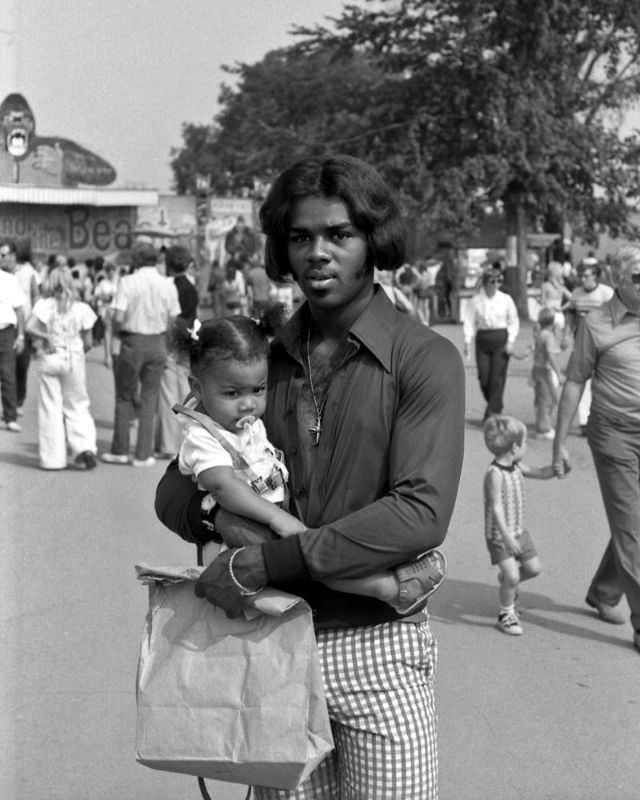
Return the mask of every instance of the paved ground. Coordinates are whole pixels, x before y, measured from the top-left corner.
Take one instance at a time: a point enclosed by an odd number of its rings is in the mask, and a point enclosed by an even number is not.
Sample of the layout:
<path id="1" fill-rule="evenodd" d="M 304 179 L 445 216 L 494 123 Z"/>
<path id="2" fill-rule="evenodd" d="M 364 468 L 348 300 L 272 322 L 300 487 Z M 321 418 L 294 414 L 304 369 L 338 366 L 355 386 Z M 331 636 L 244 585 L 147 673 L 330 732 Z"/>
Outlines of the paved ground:
<path id="1" fill-rule="evenodd" d="M 441 799 L 446 800 L 635 800 L 640 797 L 640 656 L 631 646 L 631 626 L 606 626 L 586 610 L 583 601 L 587 583 L 606 541 L 606 526 L 586 442 L 576 435 L 570 439 L 575 468 L 569 480 L 529 482 L 528 523 L 544 561 L 545 572 L 522 591 L 524 636 L 513 640 L 494 629 L 498 588 L 483 545 L 481 480 L 488 461 L 479 423 L 483 411 L 473 366 L 469 363 L 465 463 L 459 499 L 446 546 L 451 577 L 432 602 L 433 625 L 439 640 L 438 704 L 440 717 Z M 93 473 L 46 473 L 37 469 L 34 386 L 31 382 L 23 435 L 0 432 L 0 530 L 3 542 L 0 569 L 0 800 L 189 800 L 200 796 L 194 779 L 153 771 L 136 764 L 133 755 L 135 712 L 134 685 L 138 645 L 146 607 L 146 590 L 135 582 L 134 563 L 192 563 L 193 549 L 165 531 L 153 517 L 152 496 L 164 464 L 147 469 L 101 465 Z M 110 441 L 113 394 L 112 380 L 96 348 L 89 357 L 89 382 L 102 450 Z M 507 410 L 532 423 L 532 391 L 526 384 L 526 362 L 513 362 L 507 392 Z M 528 460 L 538 465 L 549 461 L 550 442 L 532 440 Z M 237 800 L 245 795 L 239 787 L 219 784 L 211 787 L 215 800 Z M 460 328 L 451 324 L 438 329 L 460 345 Z"/>

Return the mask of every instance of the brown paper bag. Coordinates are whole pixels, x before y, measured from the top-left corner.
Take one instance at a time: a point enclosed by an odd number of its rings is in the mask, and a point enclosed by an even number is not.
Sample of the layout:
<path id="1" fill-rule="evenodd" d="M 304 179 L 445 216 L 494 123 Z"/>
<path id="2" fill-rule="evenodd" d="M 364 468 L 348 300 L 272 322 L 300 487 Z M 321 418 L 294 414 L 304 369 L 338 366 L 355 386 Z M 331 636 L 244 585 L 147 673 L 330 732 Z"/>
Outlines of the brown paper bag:
<path id="1" fill-rule="evenodd" d="M 334 747 L 325 700 L 310 610 L 301 598 L 266 590 L 268 607 L 287 608 L 280 617 L 262 613 L 250 618 L 229 619 L 223 610 L 194 595 L 194 583 L 203 568 L 167 569 L 138 566 L 139 578 L 149 584 L 149 608 L 140 653 L 137 681 L 136 760 L 152 768 L 236 783 L 294 789 Z"/>

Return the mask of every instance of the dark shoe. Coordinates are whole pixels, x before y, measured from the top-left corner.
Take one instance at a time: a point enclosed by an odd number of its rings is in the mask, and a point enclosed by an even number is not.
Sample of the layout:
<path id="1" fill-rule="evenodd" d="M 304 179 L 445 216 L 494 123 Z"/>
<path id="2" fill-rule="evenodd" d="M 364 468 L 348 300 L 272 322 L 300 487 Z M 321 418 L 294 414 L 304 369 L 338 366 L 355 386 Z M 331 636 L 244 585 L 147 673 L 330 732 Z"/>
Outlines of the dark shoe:
<path id="1" fill-rule="evenodd" d="M 595 609 L 600 619 L 608 623 L 620 625 L 625 623 L 625 619 L 623 613 L 613 606 L 601 602 L 587 595 L 585 602 L 590 606 Z"/>
<path id="2" fill-rule="evenodd" d="M 85 451 L 79 456 L 84 462 L 88 471 L 97 467 L 97 460 L 96 456 L 93 452 L 89 451 Z"/>
<path id="3" fill-rule="evenodd" d="M 444 554 L 436 548 L 425 553 L 415 561 L 400 566 L 393 570 L 400 585 L 397 601 L 391 605 L 399 614 L 404 615 L 416 613 L 424 608 L 428 599 L 440 586 L 444 580 L 446 573 L 446 560 Z"/>
<path id="4" fill-rule="evenodd" d="M 71 466 L 75 469 L 80 470 L 87 470 L 94 469 L 97 465 L 97 460 L 95 455 L 90 451 L 85 451 L 76 456 Z"/>

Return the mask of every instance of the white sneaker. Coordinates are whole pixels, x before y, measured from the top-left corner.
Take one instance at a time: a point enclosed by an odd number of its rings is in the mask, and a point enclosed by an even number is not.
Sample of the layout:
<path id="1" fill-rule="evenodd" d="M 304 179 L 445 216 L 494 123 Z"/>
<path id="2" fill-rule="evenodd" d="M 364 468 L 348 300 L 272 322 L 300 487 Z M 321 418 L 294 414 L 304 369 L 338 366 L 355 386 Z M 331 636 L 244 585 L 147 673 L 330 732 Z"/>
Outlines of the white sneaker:
<path id="1" fill-rule="evenodd" d="M 536 438 L 542 439 L 553 440 L 555 437 L 555 429 L 551 429 L 545 432 L 540 432 L 536 433 Z"/>
<path id="2" fill-rule="evenodd" d="M 135 467 L 147 467 L 155 465 L 156 459 L 152 456 L 147 457 L 149 458 L 143 459 L 139 459 L 133 458 L 131 463 Z"/>
<path id="3" fill-rule="evenodd" d="M 16 421 L 10 421 L 6 423 L 6 429 L 9 431 L 13 432 L 18 433 L 22 431 L 22 426 Z"/>
<path id="4" fill-rule="evenodd" d="M 101 453 L 100 460 L 105 463 L 114 464 L 129 464 L 130 462 L 129 456 L 122 454 L 114 454 L 109 452 Z"/>
<path id="5" fill-rule="evenodd" d="M 508 635 L 523 635 L 523 630 L 518 617 L 515 612 L 504 612 L 499 615 L 496 625 L 501 631 Z"/>

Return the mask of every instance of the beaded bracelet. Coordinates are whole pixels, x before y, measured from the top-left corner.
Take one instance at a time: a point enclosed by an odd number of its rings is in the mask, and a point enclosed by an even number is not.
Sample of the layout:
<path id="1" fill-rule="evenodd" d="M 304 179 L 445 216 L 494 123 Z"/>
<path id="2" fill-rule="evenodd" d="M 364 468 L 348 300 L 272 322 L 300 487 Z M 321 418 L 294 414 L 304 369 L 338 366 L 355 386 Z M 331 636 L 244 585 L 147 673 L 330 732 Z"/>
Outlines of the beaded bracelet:
<path id="1" fill-rule="evenodd" d="M 238 581 L 233 572 L 233 561 L 238 554 L 246 549 L 245 547 L 241 547 L 232 551 L 228 564 L 228 570 L 231 580 L 240 592 L 242 596 L 253 596 L 258 594 L 262 589 L 262 587 L 256 590 L 249 590 Z"/>

